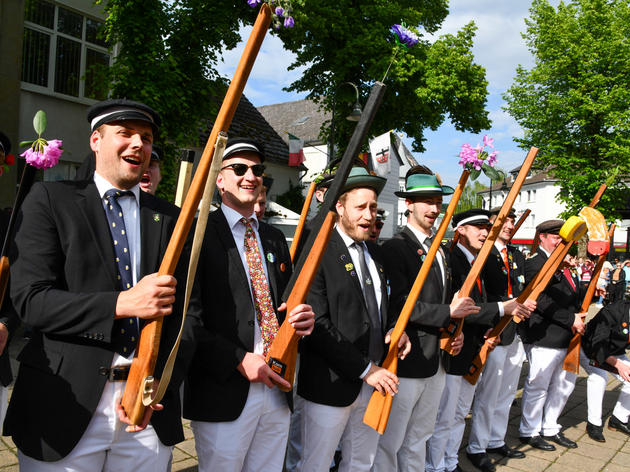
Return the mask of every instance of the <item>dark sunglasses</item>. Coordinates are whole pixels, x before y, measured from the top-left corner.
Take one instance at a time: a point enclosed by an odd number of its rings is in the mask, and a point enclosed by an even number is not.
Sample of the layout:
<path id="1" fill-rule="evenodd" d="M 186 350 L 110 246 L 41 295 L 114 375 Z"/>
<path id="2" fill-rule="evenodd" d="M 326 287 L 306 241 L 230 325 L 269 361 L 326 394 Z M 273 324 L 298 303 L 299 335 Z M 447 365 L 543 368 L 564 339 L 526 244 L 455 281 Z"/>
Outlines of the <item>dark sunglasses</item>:
<path id="1" fill-rule="evenodd" d="M 235 164 L 230 164 L 220 169 L 223 170 L 229 168 L 233 170 L 236 175 L 240 177 L 245 175 L 248 169 L 251 169 L 255 177 L 260 177 L 264 174 L 265 166 L 262 164 L 257 164 L 249 166 L 247 164 L 239 163 L 233 163 Z"/>
<path id="2" fill-rule="evenodd" d="M 375 227 L 378 229 L 382 229 L 383 225 L 384 227 L 384 222 L 379 220 L 378 219 L 375 223 Z"/>

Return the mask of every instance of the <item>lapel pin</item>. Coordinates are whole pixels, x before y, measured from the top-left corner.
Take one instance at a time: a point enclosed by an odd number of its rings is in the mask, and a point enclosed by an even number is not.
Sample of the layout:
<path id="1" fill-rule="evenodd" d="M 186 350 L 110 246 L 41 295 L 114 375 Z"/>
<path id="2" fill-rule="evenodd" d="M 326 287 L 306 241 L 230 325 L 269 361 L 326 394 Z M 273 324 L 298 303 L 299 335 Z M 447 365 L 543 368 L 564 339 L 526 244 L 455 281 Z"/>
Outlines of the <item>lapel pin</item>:
<path id="1" fill-rule="evenodd" d="M 153 219 L 155 222 L 159 222 L 161 218 L 160 215 L 161 214 L 155 213 L 154 212 Z"/>
<path id="2" fill-rule="evenodd" d="M 270 263 L 274 263 L 275 261 L 275 255 L 272 253 L 267 253 L 267 259 Z"/>
<path id="3" fill-rule="evenodd" d="M 347 263 L 349 264 L 345 264 L 345 267 L 346 271 L 352 271 L 354 269 L 354 265 L 351 263 Z"/>
<path id="4" fill-rule="evenodd" d="M 285 272 L 286 271 L 286 267 L 285 263 L 281 263 L 280 266 L 280 270 L 281 272 Z"/>

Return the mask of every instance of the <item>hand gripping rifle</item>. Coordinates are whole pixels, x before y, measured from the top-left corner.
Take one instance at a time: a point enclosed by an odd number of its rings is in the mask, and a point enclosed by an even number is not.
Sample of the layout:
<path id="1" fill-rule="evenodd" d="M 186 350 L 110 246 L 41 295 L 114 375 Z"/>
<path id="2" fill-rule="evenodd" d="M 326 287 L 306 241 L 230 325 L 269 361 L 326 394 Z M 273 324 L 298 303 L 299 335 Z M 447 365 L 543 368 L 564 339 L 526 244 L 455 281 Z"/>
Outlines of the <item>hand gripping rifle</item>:
<path id="1" fill-rule="evenodd" d="M 588 252 L 594 255 L 598 255 L 598 260 L 594 270 L 580 310 L 581 313 L 586 313 L 590 305 L 596 289 L 599 276 L 612 244 L 616 224 L 612 224 L 607 234 L 606 229 L 606 224 L 602 215 L 597 211 L 598 215 L 593 214 L 592 218 L 584 214 L 589 230 L 589 243 Z M 577 331 L 570 341 L 563 364 L 563 369 L 577 375 L 579 372 L 579 363 L 581 343 L 581 336 Z M 591 242 L 604 242 L 604 244 L 591 244 Z"/>
<path id="2" fill-rule="evenodd" d="M 314 219 L 313 229 L 301 253 L 296 267 L 282 298 L 286 301 L 287 306 L 286 310 L 287 316 L 295 306 L 303 303 L 309 290 L 320 262 L 329 240 L 336 218 L 335 206 L 341 194 L 348 175 L 352 167 L 354 158 L 358 154 L 382 100 L 385 90 L 385 85 L 381 82 L 376 82 L 373 86 L 366 106 L 355 129 L 330 187 L 326 194 L 325 199 L 317 215 Z M 286 318 L 280 327 L 270 348 L 266 359 L 270 367 L 292 385 L 294 380 L 299 337 Z M 291 390 L 278 385 L 281 389 L 286 391 Z"/>
<path id="3" fill-rule="evenodd" d="M 268 3 L 263 3 L 243 53 L 218 114 L 202 155 L 196 172 L 158 272 L 159 275 L 170 275 L 174 273 L 202 196 L 214 152 L 214 147 L 220 132 L 227 132 L 255 60 L 271 21 L 271 11 Z M 154 386 L 153 373 L 158 354 L 163 317 L 161 317 L 146 323 L 142 329 L 139 341 L 130 370 L 122 400 L 122 407 L 133 424 L 138 424 L 142 421 L 145 409 L 153 401 L 145 399 Z"/>
<path id="4" fill-rule="evenodd" d="M 470 173 L 468 170 L 464 170 L 450 201 L 441 223 L 416 278 L 391 334 L 388 353 L 382 366 L 395 374 L 397 370 L 398 354 L 398 343 L 405 329 L 417 300 L 421 292 L 441 243 L 464 188 Z M 384 433 L 387 425 L 393 399 L 390 394 L 382 394 L 375 390 L 372 394 L 363 419 L 364 423 L 374 429 L 380 434 Z"/>
<path id="5" fill-rule="evenodd" d="M 539 149 L 532 147 L 527 155 L 515 180 L 495 220 L 488 236 L 473 263 L 470 271 L 459 292 L 461 297 L 469 297 L 476 282 L 498 236 L 518 194 L 527 176 Z M 451 320 L 449 327 L 442 333 L 441 340 L 441 348 L 452 355 L 452 342 L 461 332 L 463 327 L 464 319 L 462 319 L 457 322 Z"/>
<path id="6" fill-rule="evenodd" d="M 536 300 L 545 288 L 560 265 L 574 242 L 579 239 L 585 234 L 586 228 L 584 220 L 577 217 L 572 217 L 562 226 L 560 234 L 563 238 L 539 271 L 516 300 L 521 304 L 528 299 Z M 473 360 L 465 377 L 467 381 L 475 385 L 482 371 L 488 356 L 492 349 L 492 340 L 501 334 L 510 322 L 520 323 L 520 318 L 509 315 L 504 315 L 488 336 L 480 351 Z M 598 203 L 606 187 L 604 184 L 598 191 L 588 207 L 592 208 Z"/>

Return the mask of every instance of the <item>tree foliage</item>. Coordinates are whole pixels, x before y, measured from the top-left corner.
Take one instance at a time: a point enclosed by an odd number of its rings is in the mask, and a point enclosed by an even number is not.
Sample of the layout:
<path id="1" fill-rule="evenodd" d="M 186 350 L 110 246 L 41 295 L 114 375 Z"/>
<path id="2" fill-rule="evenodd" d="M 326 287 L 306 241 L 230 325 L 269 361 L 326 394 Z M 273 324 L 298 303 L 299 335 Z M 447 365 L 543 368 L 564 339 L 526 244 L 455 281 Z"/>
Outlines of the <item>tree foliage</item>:
<path id="1" fill-rule="evenodd" d="M 471 181 L 469 180 L 463 190 L 457 205 L 455 212 L 458 213 L 474 208 L 482 208 L 482 196 L 478 193 L 488 187 L 477 181 Z"/>
<path id="2" fill-rule="evenodd" d="M 278 32 L 286 48 L 298 55 L 291 69 L 306 67 L 303 75 L 289 86 L 288 90 L 309 93 L 309 97 L 320 101 L 325 109 L 331 110 L 333 101 L 336 96 L 335 142 L 342 145 L 348 141 L 355 125 L 341 118 L 348 115 L 355 98 L 352 88 L 340 84 L 351 82 L 357 85 L 364 104 L 374 81 L 382 79 L 392 57 L 394 43 L 389 29 L 394 24 L 404 22 L 415 27 L 422 39 L 419 44 L 402 54 L 398 54 L 385 82 L 388 88 L 371 130 L 372 134 L 377 135 L 392 129 L 403 131 L 414 139 L 414 150 L 422 151 L 426 128 L 435 130 L 448 118 L 458 130 L 478 132 L 489 127 L 488 113 L 485 109 L 487 90 L 484 68 L 474 63 L 471 50 L 476 29 L 471 22 L 454 35 L 444 35 L 432 43 L 422 31 L 432 33 L 438 29 L 448 13 L 447 0 L 293 0 L 295 28 Z"/>
<path id="3" fill-rule="evenodd" d="M 163 119 L 159 140 L 165 151 L 163 166 L 164 179 L 160 185 L 159 194 L 170 199 L 174 190 L 178 161 L 177 148 L 197 144 L 202 123 L 216 114 L 226 87 L 216 72 L 216 63 L 224 49 L 234 47 L 240 39 L 238 29 L 241 18 L 249 17 L 250 13 L 245 1 L 237 0 L 132 0 L 109 0 L 104 4 L 107 15 L 105 33 L 107 41 L 116 48 L 115 62 L 109 70 L 108 81 L 113 97 L 124 97 L 144 102 L 158 111 Z"/>
<path id="4" fill-rule="evenodd" d="M 558 199 L 567 205 L 567 214 L 574 214 L 590 202 L 600 185 L 609 178 L 614 169 L 626 174 L 630 172 L 630 76 L 630 7 L 627 0 L 577 0 L 566 3 L 561 2 L 556 10 L 545 0 L 533 0 L 524 38 L 536 62 L 530 71 L 519 65 L 514 83 L 504 96 L 508 104 L 506 109 L 526 131 L 524 137 L 517 140 L 523 148 L 540 147 L 535 166 L 550 169 L 551 173 L 560 180 L 561 192 Z M 627 187 L 614 179 L 598 207 L 608 217 L 617 217 Z"/>

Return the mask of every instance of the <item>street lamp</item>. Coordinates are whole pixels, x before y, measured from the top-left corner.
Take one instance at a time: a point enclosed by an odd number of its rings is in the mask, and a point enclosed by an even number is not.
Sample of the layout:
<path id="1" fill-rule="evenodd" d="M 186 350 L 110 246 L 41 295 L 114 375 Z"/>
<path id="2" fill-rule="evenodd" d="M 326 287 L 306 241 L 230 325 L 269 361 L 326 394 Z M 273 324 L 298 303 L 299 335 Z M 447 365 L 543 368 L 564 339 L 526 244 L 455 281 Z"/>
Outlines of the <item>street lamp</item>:
<path id="1" fill-rule="evenodd" d="M 346 118 L 347 120 L 356 122 L 360 120 L 362 112 L 361 106 L 359 102 L 359 92 L 357 86 L 351 82 L 345 82 L 336 87 L 334 94 L 333 101 L 331 123 L 331 128 L 329 137 L 328 152 L 328 160 L 329 164 L 333 160 L 334 146 L 335 118 L 335 113 L 337 96 L 337 92 L 343 85 L 349 85 L 353 87 L 355 91 L 355 102 L 352 111 Z"/>

